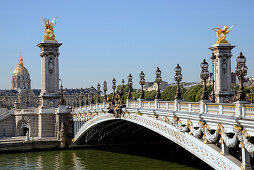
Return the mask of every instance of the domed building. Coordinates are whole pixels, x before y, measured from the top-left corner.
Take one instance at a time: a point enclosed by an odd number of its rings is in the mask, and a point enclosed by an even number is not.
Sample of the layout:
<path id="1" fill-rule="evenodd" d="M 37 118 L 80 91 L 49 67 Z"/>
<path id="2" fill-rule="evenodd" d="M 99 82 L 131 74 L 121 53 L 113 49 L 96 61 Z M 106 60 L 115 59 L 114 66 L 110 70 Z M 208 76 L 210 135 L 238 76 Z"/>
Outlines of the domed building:
<path id="1" fill-rule="evenodd" d="M 23 64 L 23 60 L 20 55 L 19 63 L 17 67 L 14 70 L 12 75 L 11 88 L 13 90 L 30 89 L 31 89 L 31 82 L 30 75 L 28 71 L 24 66 Z"/>
<path id="2" fill-rule="evenodd" d="M 31 89 L 31 81 L 29 71 L 24 66 L 23 60 L 20 53 L 20 56 L 18 64 L 18 65 L 14 70 L 12 74 L 11 87 L 11 89 L 5 90 L 1 90 L 0 88 L 0 108 L 3 107 L 20 109 L 33 108 L 38 107 L 40 103 L 40 99 L 39 96 L 42 90 L 38 89 Z M 81 104 L 82 103 L 91 101 L 91 96 L 90 94 L 92 91 L 95 96 L 97 93 L 96 89 L 92 88 L 88 88 L 87 90 L 89 99 L 85 99 L 84 91 L 83 89 L 79 89 L 75 88 L 77 89 L 64 89 L 63 93 L 65 101 L 67 106 L 77 106 Z"/>
<path id="3" fill-rule="evenodd" d="M 31 81 L 29 71 L 24 67 L 23 60 L 21 57 L 21 53 L 20 56 L 18 65 L 14 70 L 12 74 L 11 86 L 11 90 L 0 90 L 0 100 L 2 104 L 9 108 L 15 107 L 16 108 L 26 108 L 37 107 L 39 101 L 38 97 L 40 93 L 40 90 L 36 89 L 31 90 Z"/>

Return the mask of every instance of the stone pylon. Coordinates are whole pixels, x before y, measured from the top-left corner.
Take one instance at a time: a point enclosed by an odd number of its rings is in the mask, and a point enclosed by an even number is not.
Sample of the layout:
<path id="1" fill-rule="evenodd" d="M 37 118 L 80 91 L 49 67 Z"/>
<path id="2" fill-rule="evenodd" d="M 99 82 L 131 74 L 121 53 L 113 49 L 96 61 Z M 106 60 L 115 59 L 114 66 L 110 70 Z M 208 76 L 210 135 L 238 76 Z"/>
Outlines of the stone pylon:
<path id="1" fill-rule="evenodd" d="M 214 85 L 215 99 L 216 103 L 223 103 L 227 102 L 232 99 L 232 98 L 234 94 L 232 91 L 232 84 L 231 65 L 231 56 L 232 58 L 231 50 L 236 46 L 230 46 L 232 45 L 228 43 L 222 44 L 216 44 L 209 48 L 213 53 L 214 54 L 212 58 L 213 66 L 213 74 L 215 82 Z"/>
<path id="2" fill-rule="evenodd" d="M 42 81 L 40 98 L 41 102 L 41 107 L 56 107 L 58 104 L 60 96 L 58 93 L 59 87 L 59 65 L 58 61 L 59 53 L 59 48 L 62 44 L 63 43 L 59 43 L 55 40 L 45 40 L 43 41 L 37 45 L 41 50 L 40 54 L 41 58 L 41 79 Z"/>

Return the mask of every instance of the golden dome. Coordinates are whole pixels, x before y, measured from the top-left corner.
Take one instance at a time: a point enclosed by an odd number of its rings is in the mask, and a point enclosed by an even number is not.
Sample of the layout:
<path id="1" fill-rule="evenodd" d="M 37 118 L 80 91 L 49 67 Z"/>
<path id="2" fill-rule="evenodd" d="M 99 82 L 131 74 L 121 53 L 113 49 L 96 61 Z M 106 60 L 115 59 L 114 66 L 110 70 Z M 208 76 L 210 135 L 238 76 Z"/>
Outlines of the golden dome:
<path id="1" fill-rule="evenodd" d="M 13 72 L 13 75 L 25 75 L 29 74 L 28 70 L 23 66 L 19 66 L 15 68 Z"/>
<path id="2" fill-rule="evenodd" d="M 18 75 L 29 75 L 29 73 L 27 69 L 23 66 L 23 59 L 21 57 L 21 53 L 20 56 L 18 67 L 15 68 L 13 72 L 13 76 Z"/>

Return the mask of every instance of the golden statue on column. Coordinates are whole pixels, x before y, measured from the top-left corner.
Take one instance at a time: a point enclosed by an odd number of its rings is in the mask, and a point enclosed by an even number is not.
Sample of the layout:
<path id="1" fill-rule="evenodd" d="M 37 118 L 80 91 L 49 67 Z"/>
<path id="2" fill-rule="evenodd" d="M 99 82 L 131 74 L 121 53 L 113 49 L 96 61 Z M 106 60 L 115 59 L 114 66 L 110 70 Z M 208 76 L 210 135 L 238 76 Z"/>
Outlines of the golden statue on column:
<path id="1" fill-rule="evenodd" d="M 45 25 L 45 31 L 44 40 L 55 40 L 54 30 L 53 29 L 56 23 L 55 21 L 56 19 L 55 17 L 49 24 L 49 19 L 44 18 L 46 19 L 44 19 Z"/>
<path id="2" fill-rule="evenodd" d="M 226 40 L 225 41 L 226 35 L 227 34 L 228 34 L 230 30 L 234 25 L 232 25 L 229 29 L 226 25 L 222 28 L 224 29 L 218 28 L 213 28 L 213 29 L 216 33 L 218 40 L 217 39 L 216 44 L 224 43 L 224 44 L 229 42 Z"/>

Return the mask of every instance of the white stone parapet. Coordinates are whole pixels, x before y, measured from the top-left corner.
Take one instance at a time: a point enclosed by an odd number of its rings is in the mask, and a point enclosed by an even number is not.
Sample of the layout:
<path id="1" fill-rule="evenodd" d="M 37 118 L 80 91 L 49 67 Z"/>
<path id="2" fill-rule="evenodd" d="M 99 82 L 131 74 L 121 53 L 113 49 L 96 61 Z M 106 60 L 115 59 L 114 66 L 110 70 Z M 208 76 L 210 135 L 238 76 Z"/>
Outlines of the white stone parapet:
<path id="1" fill-rule="evenodd" d="M 234 117 L 249 119 L 254 119 L 254 104 L 247 104 L 237 103 L 237 102 L 232 104 L 226 103 L 213 103 L 201 101 L 202 102 L 194 102 L 172 101 L 149 101 L 143 100 L 139 101 L 133 100 L 129 100 L 127 103 L 128 108 L 153 109 L 151 110 L 153 110 L 176 111 L 194 113 L 205 114 L 216 115 L 220 115 Z M 85 110 L 107 109 L 108 105 L 109 104 L 105 104 L 101 103 L 101 104 L 85 106 L 76 108 L 74 109 L 73 113 L 79 113 Z"/>

